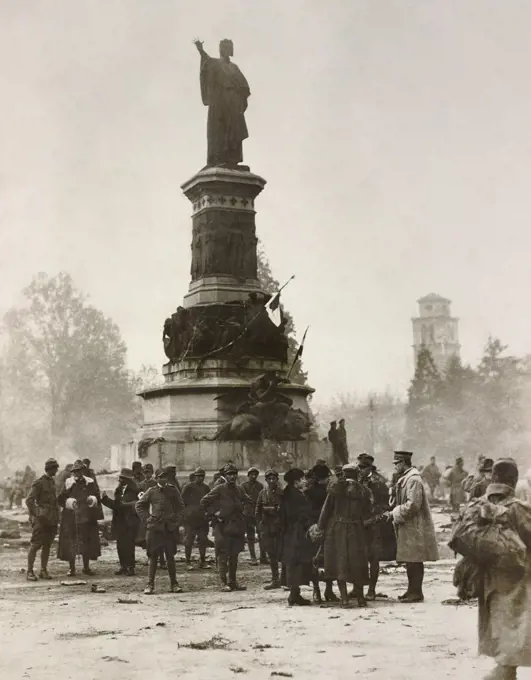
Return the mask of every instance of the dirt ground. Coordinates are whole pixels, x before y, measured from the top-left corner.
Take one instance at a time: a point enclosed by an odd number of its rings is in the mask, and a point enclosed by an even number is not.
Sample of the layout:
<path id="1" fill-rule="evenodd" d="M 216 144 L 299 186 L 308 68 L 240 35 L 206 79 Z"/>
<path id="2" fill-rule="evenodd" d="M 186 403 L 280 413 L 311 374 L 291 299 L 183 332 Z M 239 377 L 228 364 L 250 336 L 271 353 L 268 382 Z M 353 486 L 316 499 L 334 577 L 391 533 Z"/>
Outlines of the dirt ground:
<path id="1" fill-rule="evenodd" d="M 245 674 L 257 680 L 274 677 L 310 678 L 314 677 L 341 678 L 354 676 L 374 680 L 439 680 L 445 678 L 480 678 L 492 665 L 490 660 L 476 657 L 476 609 L 474 605 L 442 605 L 442 601 L 456 596 L 452 585 L 453 557 L 443 548 L 443 561 L 426 566 L 425 603 L 413 605 L 398 604 L 396 597 L 404 591 L 405 571 L 391 565 L 380 578 L 379 589 L 390 598 L 370 604 L 368 609 L 343 610 L 334 605 L 289 608 L 285 591 L 263 592 L 263 585 L 268 579 L 268 567 L 250 567 L 247 553 L 241 556 L 241 582 L 248 586 L 247 592 L 226 594 L 217 591 L 216 572 L 185 571 L 179 551 L 178 574 L 184 594 L 169 594 L 167 572 L 158 573 L 156 596 L 143 596 L 147 570 L 145 555 L 138 549 L 138 577 L 115 577 L 116 555 L 113 543 L 103 549 L 103 556 L 94 566 L 97 575 L 86 579 L 87 585 L 64 586 L 66 565 L 53 559 L 49 568 L 56 578 L 51 582 L 26 583 L 25 574 L 27 528 L 22 526 L 21 539 L 0 538 L 0 679 L 63 680 L 134 680 L 147 677 L 222 680 Z M 446 543 L 449 517 L 437 509 L 433 510 L 441 545 Z M 6 511 L 0 515 L 0 529 L 18 527 L 10 522 L 25 517 Z M 94 582 L 106 589 L 106 593 L 91 593 Z M 523 669 L 518 678 L 531 678 L 531 670 Z M 118 603 L 120 596 L 135 602 Z"/>

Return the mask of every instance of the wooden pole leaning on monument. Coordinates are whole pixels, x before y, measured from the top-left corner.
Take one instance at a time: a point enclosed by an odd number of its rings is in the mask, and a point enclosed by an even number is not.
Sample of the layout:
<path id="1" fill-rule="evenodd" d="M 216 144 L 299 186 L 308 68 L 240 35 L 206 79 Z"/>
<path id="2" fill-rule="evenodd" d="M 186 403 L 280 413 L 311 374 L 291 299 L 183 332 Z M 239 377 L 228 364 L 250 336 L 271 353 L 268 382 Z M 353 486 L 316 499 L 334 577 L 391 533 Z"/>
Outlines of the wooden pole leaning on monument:
<path id="1" fill-rule="evenodd" d="M 199 360 L 200 362 L 204 361 L 210 357 L 233 346 L 236 342 L 242 338 L 253 323 L 262 313 L 261 309 L 249 322 L 244 328 L 238 336 L 233 340 L 222 347 L 216 349 L 203 356 Z M 295 277 L 295 275 L 292 275 L 285 284 L 281 286 L 275 295 L 270 298 L 272 299 L 275 297 L 280 295 L 280 293 Z M 269 301 L 264 307 L 264 309 L 269 305 Z"/>
<path id="2" fill-rule="evenodd" d="M 305 331 L 300 345 L 296 353 L 291 366 L 287 375 L 287 380 L 289 380 L 294 367 L 298 359 L 300 359 L 303 353 L 305 339 L 310 326 L 308 326 Z"/>

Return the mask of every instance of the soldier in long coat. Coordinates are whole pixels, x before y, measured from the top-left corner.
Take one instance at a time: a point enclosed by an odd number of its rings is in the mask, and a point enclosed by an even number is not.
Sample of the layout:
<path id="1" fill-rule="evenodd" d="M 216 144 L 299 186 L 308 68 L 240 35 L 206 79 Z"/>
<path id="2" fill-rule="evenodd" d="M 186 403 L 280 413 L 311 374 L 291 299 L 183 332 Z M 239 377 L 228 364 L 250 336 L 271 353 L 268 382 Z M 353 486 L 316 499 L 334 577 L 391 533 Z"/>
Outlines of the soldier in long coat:
<path id="1" fill-rule="evenodd" d="M 247 542 L 252 564 L 256 566 L 260 562 L 264 565 L 265 561 L 262 546 L 260 539 L 260 534 L 258 531 L 258 540 L 260 552 L 259 557 L 259 562 L 257 559 L 255 545 L 257 533 L 256 506 L 260 492 L 265 488 L 262 483 L 258 481 L 259 471 L 256 467 L 250 467 L 247 474 L 248 478 L 241 486 L 251 499 L 252 503 L 247 512 L 246 519 L 246 532 Z"/>
<path id="2" fill-rule="evenodd" d="M 304 482 L 304 471 L 298 468 L 292 468 L 285 473 L 284 480 L 287 485 L 283 491 L 283 497 L 282 510 L 284 535 L 282 560 L 286 568 L 286 579 L 290 592 L 288 602 L 290 606 L 309 606 L 312 603 L 301 596 L 300 586 L 309 584 L 314 578 L 313 559 L 315 555 L 315 547 L 308 535 L 308 531 L 312 524 L 312 505 L 302 490 Z"/>
<path id="3" fill-rule="evenodd" d="M 260 491 L 256 506 L 256 522 L 261 537 L 263 550 L 269 561 L 272 578 L 271 582 L 264 587 L 267 590 L 277 589 L 281 587 L 279 566 L 282 556 L 283 535 L 282 512 L 282 491 L 279 485 L 279 474 L 274 470 L 270 469 L 265 472 L 266 487 Z"/>
<path id="4" fill-rule="evenodd" d="M 179 525 L 182 518 L 184 507 L 180 492 L 168 482 L 172 475 L 167 469 L 157 471 L 157 484 L 143 493 L 136 503 L 136 511 L 141 521 L 146 522 L 146 547 L 149 560 L 148 577 L 148 585 L 144 591 L 146 595 L 154 594 L 157 563 L 161 550 L 165 551 L 171 593 L 182 593 L 176 577 L 175 555 L 177 551 Z"/>
<path id="5" fill-rule="evenodd" d="M 115 575 L 135 576 L 135 548 L 140 522 L 135 510 L 135 506 L 139 493 L 139 489 L 133 477 L 132 469 L 123 468 L 120 473 L 113 500 L 104 491 L 102 497 L 102 504 L 111 509 L 113 513 L 112 522 L 112 532 L 116 540 L 120 568 Z"/>
<path id="6" fill-rule="evenodd" d="M 98 488 L 94 481 L 84 475 L 85 468 L 81 462 L 76 462 L 72 469 L 72 477 L 68 478 L 63 489 L 58 496 L 58 503 L 63 509 L 61 514 L 57 555 L 58 559 L 68 562 L 70 567 L 68 576 L 75 576 L 76 570 L 76 556 L 81 554 L 83 562 L 83 573 L 87 575 L 93 575 L 90 565 L 90 560 L 97 560 L 101 555 L 101 550 L 98 525 L 98 520 L 103 519 L 103 513 L 100 501 Z"/>
<path id="7" fill-rule="evenodd" d="M 531 619 L 529 615 L 531 608 L 531 571 L 528 567 L 522 575 L 498 570 L 495 566 L 483 571 L 478 602 L 479 653 L 494 658 L 496 662 L 496 668 L 486 676 L 485 680 L 516 680 L 518 666 L 531 667 Z M 492 483 L 487 487 L 486 495 L 489 501 L 507 508 L 511 528 L 516 531 L 526 546 L 529 555 L 531 548 L 531 506 L 515 497 L 515 487 L 518 480 L 518 467 L 512 459 L 500 459 L 493 464 Z"/>
<path id="8" fill-rule="evenodd" d="M 389 511 L 389 490 L 385 478 L 379 473 L 374 465 L 374 457 L 365 453 L 358 455 L 358 467 L 362 481 L 372 494 L 372 507 L 371 518 L 366 523 L 366 533 L 370 579 L 366 599 L 372 601 L 376 600 L 376 588 L 379 576 L 380 561 L 388 561 L 396 559 L 396 541 L 394 531 L 387 521 L 381 520 L 385 513 Z"/>
<path id="9" fill-rule="evenodd" d="M 218 561 L 218 566 L 221 588 L 225 592 L 245 590 L 245 586 L 240 585 L 237 580 L 237 571 L 239 554 L 244 551 L 246 522 L 245 512 L 252 504 L 251 499 L 237 483 L 238 470 L 233 464 L 227 464 L 223 470 L 224 483 L 219 483 L 206 495 L 200 501 L 201 507 L 207 515 L 213 518 L 215 547 Z"/>
<path id="10" fill-rule="evenodd" d="M 357 471 L 354 465 L 345 465 L 343 478 L 329 487 L 327 497 L 319 517 L 318 525 L 324 536 L 324 565 L 326 579 L 337 580 L 343 608 L 349 606 L 347 582 L 353 583 L 359 607 L 368 606 L 363 594 L 363 586 L 369 582 L 368 559 L 366 540 L 365 523 L 371 516 L 372 507 L 370 490 L 357 477 Z"/>
<path id="11" fill-rule="evenodd" d="M 28 554 L 27 581 L 37 581 L 37 577 L 34 572 L 34 564 L 38 551 L 41 550 L 41 569 L 38 578 L 45 579 L 51 579 L 47 569 L 51 546 L 56 535 L 59 518 L 59 511 L 54 477 L 57 473 L 59 465 L 55 459 L 48 459 L 45 464 L 45 474 L 33 482 L 30 492 L 26 500 L 32 527 L 32 533 L 30 546 Z"/>
<path id="12" fill-rule="evenodd" d="M 307 483 L 304 493 L 310 502 L 312 510 L 312 525 L 318 523 L 321 512 L 327 497 L 328 489 L 331 477 L 331 471 L 325 463 L 319 461 L 309 470 Z M 319 604 L 322 603 L 322 599 L 319 581 L 319 575 L 317 569 L 315 569 L 312 576 L 313 592 L 313 601 Z M 326 602 L 337 602 L 338 598 L 333 591 L 333 579 L 326 578 L 324 597 Z M 320 553 L 314 563 L 319 562 Z"/>
<path id="13" fill-rule="evenodd" d="M 397 562 L 405 562 L 408 579 L 408 587 L 406 592 L 397 599 L 401 601 L 411 603 L 424 601 L 424 597 L 422 588 L 424 575 L 424 562 L 431 561 L 437 561 L 439 557 L 433 522 L 425 488 L 419 473 L 411 462 L 413 453 L 404 451 L 396 451 L 394 455 L 394 464 L 397 477 L 393 492 L 394 505 L 392 510 L 384 515 L 394 522 L 397 538 Z"/>
<path id="14" fill-rule="evenodd" d="M 460 505 L 466 502 L 466 494 L 462 483 L 467 479 L 468 475 L 467 471 L 463 468 L 463 459 L 459 457 L 455 460 L 455 464 L 449 473 L 444 477 L 450 488 L 450 504 L 453 512 L 458 513 L 460 509 Z"/>
<path id="15" fill-rule="evenodd" d="M 209 568 L 206 562 L 206 550 L 208 541 L 209 525 L 205 512 L 201 507 L 201 499 L 210 492 L 210 488 L 205 482 L 205 470 L 198 468 L 193 474 L 192 479 L 189 483 L 185 485 L 182 492 L 182 496 L 185 507 L 183 519 L 185 530 L 185 557 L 188 568 L 191 569 L 191 558 L 193 546 L 196 538 L 198 539 L 200 561 L 199 566 L 202 570 Z"/>

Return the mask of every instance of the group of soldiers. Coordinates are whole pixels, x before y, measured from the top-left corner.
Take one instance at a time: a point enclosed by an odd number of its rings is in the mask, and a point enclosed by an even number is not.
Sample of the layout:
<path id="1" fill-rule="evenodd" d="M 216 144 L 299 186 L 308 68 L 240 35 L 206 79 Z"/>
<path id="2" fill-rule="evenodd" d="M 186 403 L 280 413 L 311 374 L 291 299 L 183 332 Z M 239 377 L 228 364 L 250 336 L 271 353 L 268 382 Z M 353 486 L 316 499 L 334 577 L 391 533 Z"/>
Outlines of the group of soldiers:
<path id="1" fill-rule="evenodd" d="M 24 500 L 28 494 L 31 487 L 36 477 L 35 471 L 28 464 L 24 470 L 17 470 L 13 477 L 9 476 L 4 479 L 0 487 L 10 510 L 14 507 L 21 507 Z"/>
<path id="2" fill-rule="evenodd" d="M 210 569 L 206 555 L 211 530 L 221 590 L 228 592 L 246 590 L 238 579 L 238 560 L 247 542 L 252 564 L 269 564 L 271 579 L 264 588 L 289 590 L 289 604 L 296 607 L 312 603 L 301 596 L 300 586 L 313 585 L 313 602 L 339 602 L 347 608 L 355 598 L 359 607 L 367 606 L 367 600 L 375 600 L 380 561 L 397 560 L 397 537 L 400 551 L 400 525 L 412 520 L 406 511 L 409 495 L 423 487 L 419 474 L 411 465 L 411 452 L 395 452 L 395 466 L 406 464 L 392 485 L 378 472 L 372 456 L 362 452 L 355 463 L 338 466 L 333 471 L 320 459 L 308 472 L 293 467 L 283 475 L 282 484 L 278 471 L 270 469 L 265 472 L 265 485 L 258 480 L 260 470 L 251 466 L 244 482 L 239 484 L 239 470 L 230 462 L 216 473 L 211 488 L 205 482 L 205 470 L 197 468 L 182 489 L 177 479 L 175 465 L 154 471 L 152 464 L 133 463 L 132 469 L 122 468 L 113 496 L 101 492 L 89 461 L 77 461 L 63 472 L 60 484 L 55 481 L 60 465 L 53 458 L 46 461 L 44 475 L 35 481 L 26 500 L 33 528 L 27 571 L 28 580 L 49 579 L 48 562 L 52 544 L 59 528 L 57 558 L 69 563 L 69 575 L 75 576 L 77 558 L 81 556 L 84 575 L 93 574 L 90 563 L 101 555 L 98 522 L 103 519 L 103 505 L 112 510 L 112 530 L 116 543 L 119 565 L 116 575 L 131 576 L 135 574 L 135 546 L 144 546 L 148 557 L 148 582 L 144 594 L 154 594 L 157 567 L 167 566 L 171 592 L 182 592 L 176 573 L 175 557 L 180 537 L 180 527 L 184 527 L 184 547 L 186 567 L 192 569 L 192 549 L 198 543 L 200 569 Z M 412 602 L 422 601 L 422 576 L 414 566 L 408 571 L 409 587 L 401 600 Z M 403 561 L 414 564 L 434 558 L 422 548 L 419 555 L 405 555 Z M 37 577 L 33 564 L 40 549 L 41 569 Z M 413 487 L 400 486 L 401 477 L 412 478 Z M 419 509 L 427 512 L 430 523 L 429 507 L 425 498 Z M 334 581 L 338 584 L 340 598 L 333 592 Z M 324 577 L 324 595 L 319 584 Z M 348 593 L 347 582 L 354 586 Z"/>
<path id="3" fill-rule="evenodd" d="M 434 499 L 444 494 L 444 488 L 448 489 L 449 495 L 449 503 L 453 514 L 459 513 L 460 506 L 468 500 L 481 497 L 485 492 L 492 475 L 494 460 L 483 455 L 478 455 L 476 469 L 473 473 L 468 473 L 464 467 L 464 461 L 462 457 L 457 457 L 453 466 L 448 465 L 442 473 L 434 456 L 430 458 L 430 463 L 421 469 L 421 476 L 429 490 L 430 498 Z"/>

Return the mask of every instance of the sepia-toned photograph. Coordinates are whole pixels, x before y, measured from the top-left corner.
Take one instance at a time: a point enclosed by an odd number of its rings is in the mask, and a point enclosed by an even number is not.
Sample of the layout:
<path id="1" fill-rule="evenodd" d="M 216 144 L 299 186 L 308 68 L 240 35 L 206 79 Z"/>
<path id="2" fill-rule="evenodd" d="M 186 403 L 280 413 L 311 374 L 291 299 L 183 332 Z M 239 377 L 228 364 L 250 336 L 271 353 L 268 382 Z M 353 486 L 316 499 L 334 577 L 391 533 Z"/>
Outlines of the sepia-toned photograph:
<path id="1" fill-rule="evenodd" d="M 528 296 L 531 286 L 531 4 L 522 0 L 200 0 L 0 0 L 0 680 L 187 680 L 358 678 L 362 680 L 531 680 L 531 323 Z"/>

